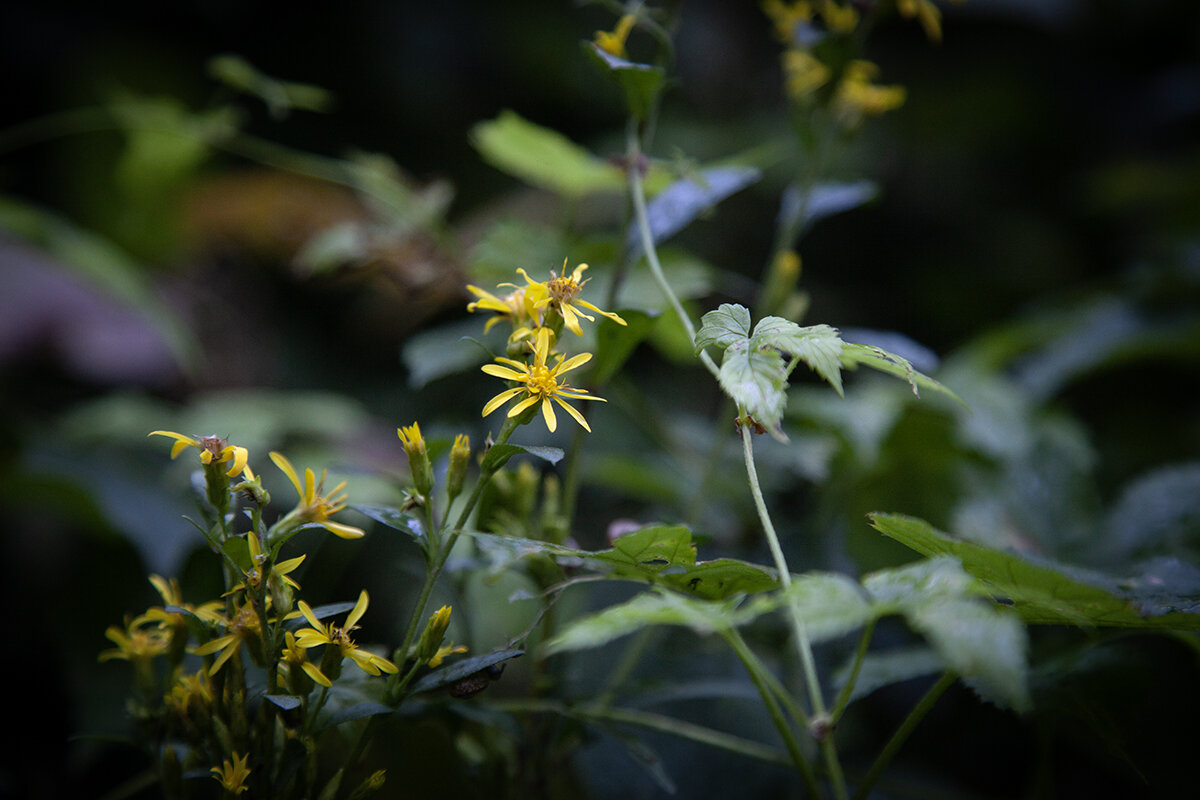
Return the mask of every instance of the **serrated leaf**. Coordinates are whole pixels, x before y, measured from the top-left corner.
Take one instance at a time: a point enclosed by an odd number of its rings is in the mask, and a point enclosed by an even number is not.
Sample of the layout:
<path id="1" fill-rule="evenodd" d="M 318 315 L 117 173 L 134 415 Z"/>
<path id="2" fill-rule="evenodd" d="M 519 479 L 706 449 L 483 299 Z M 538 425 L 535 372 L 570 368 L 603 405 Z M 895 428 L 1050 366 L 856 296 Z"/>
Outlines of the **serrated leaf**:
<path id="1" fill-rule="evenodd" d="M 1082 570 L 1071 569 L 1069 576 L 1062 566 L 1032 563 L 1014 554 L 994 550 L 974 543 L 952 539 L 923 520 L 901 515 L 877 513 L 870 515 L 872 525 L 882 533 L 927 556 L 952 555 L 960 560 L 965 570 L 988 586 L 993 595 L 1011 602 L 1019 615 L 1026 623 L 1083 625 L 1188 630 L 1200 630 L 1200 615 L 1173 611 L 1151 616 L 1142 611 L 1132 599 L 1115 595 L 1116 581 L 1093 575 L 1085 575 Z"/>
<path id="2" fill-rule="evenodd" d="M 703 213 L 724 199 L 758 180 L 762 172 L 754 167 L 724 166 L 705 169 L 700 172 L 700 181 L 690 177 L 681 178 L 657 194 L 647 206 L 647 216 L 653 241 L 658 244 L 681 230 Z M 627 245 L 634 259 L 641 250 L 641 240 L 636 228 L 632 226 L 627 236 Z"/>
<path id="3" fill-rule="evenodd" d="M 624 191 L 624 179 L 619 169 L 595 156 L 559 133 L 526 120 L 511 110 L 505 110 L 494 120 L 477 124 L 471 131 L 471 142 L 489 164 L 534 186 L 574 199 L 593 193 Z"/>
<path id="4" fill-rule="evenodd" d="M 651 590 L 638 595 L 627 602 L 612 606 L 594 614 L 575 620 L 546 645 L 548 654 L 595 647 L 653 625 L 671 625 L 687 627 L 700 634 L 707 634 L 734 626 L 738 619 L 735 606 L 729 602 L 719 603 L 692 599 L 675 593 L 661 590 Z"/>
<path id="5" fill-rule="evenodd" d="M 937 381 L 915 370 L 907 359 L 871 345 L 851 343 L 843 343 L 841 358 L 842 365 L 852 370 L 861 365 L 898 377 L 908 382 L 912 388 L 914 395 L 920 396 L 919 389 L 924 388 L 941 393 L 953 399 L 965 407 L 966 405 L 955 393 Z"/>
<path id="6" fill-rule="evenodd" d="M 755 350 L 741 344 L 736 344 L 727 348 L 718 375 L 718 381 L 724 391 L 760 424 L 773 431 L 778 430 L 786 404 L 787 373 L 786 366 L 777 352 Z"/>
<path id="7" fill-rule="evenodd" d="M 781 317 L 767 316 L 758 322 L 750 339 L 750 346 L 755 349 L 771 347 L 800 359 L 832 385 L 839 395 L 843 394 L 841 374 L 843 343 L 837 329 L 825 324 L 803 327 Z"/>
<path id="8" fill-rule="evenodd" d="M 811 641 L 818 642 L 841 636 L 860 628 L 878 614 L 858 584 L 847 576 L 835 573 L 812 572 L 793 576 L 788 590 L 753 598 L 743 610 L 742 621 L 748 621 L 761 614 L 794 603 Z"/>
<path id="9" fill-rule="evenodd" d="M 912 679 L 941 672 L 946 669 L 946 664 L 939 654 L 928 646 L 894 648 L 887 651 L 870 653 L 865 656 L 859 669 L 850 698 L 851 702 L 865 697 L 880 688 Z M 849 677 L 849 664 L 835 676 L 835 684 L 842 686 Z"/>
<path id="10" fill-rule="evenodd" d="M 386 506 L 358 504 L 350 504 L 350 508 L 389 528 L 400 531 L 406 534 L 418 543 L 423 543 L 425 539 L 424 525 L 418 517 L 410 513 Z"/>
<path id="11" fill-rule="evenodd" d="M 751 319 L 749 310 L 739 304 L 721 304 L 717 310 L 708 312 L 703 315 L 700 328 L 696 335 L 695 348 L 696 354 L 711 345 L 723 350 L 739 342 L 748 341 L 751 330 Z"/>
<path id="12" fill-rule="evenodd" d="M 487 471 L 501 468 L 512 456 L 522 453 L 532 455 L 554 464 L 563 458 L 565 452 L 559 448 L 542 446 L 528 446 L 512 443 L 504 443 L 491 446 L 481 464 L 481 469 Z"/>

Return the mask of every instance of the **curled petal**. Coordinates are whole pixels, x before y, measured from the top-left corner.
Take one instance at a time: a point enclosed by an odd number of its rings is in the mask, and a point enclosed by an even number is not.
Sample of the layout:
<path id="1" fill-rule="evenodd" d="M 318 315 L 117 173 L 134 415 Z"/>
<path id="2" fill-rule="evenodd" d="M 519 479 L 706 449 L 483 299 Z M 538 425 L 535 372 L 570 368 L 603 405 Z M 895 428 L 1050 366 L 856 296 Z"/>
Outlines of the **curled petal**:
<path id="1" fill-rule="evenodd" d="M 276 465 L 290 480 L 300 497 L 304 497 L 303 489 L 298 476 L 290 461 L 280 453 L 272 451 L 269 455 L 271 459 Z"/>
<path id="2" fill-rule="evenodd" d="M 317 665 L 311 662 L 305 661 L 301 666 L 305 673 L 315 682 L 327 688 L 332 687 L 332 682 L 322 673 Z"/>
<path id="3" fill-rule="evenodd" d="M 366 611 L 369 603 L 369 596 L 365 589 L 360 592 L 360 595 L 354 607 L 346 619 L 345 624 L 345 629 L 353 628 Z"/>

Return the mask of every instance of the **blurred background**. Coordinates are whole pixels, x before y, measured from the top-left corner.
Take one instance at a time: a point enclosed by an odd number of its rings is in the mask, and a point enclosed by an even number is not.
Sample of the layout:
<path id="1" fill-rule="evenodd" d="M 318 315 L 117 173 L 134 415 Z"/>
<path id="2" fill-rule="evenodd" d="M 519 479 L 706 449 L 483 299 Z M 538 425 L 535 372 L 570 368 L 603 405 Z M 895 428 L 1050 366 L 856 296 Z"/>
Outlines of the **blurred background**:
<path id="1" fill-rule="evenodd" d="M 566 229 L 557 199 L 491 167 L 472 144 L 472 129 L 508 108 L 609 158 L 622 152 L 622 99 L 585 58 L 579 43 L 614 23 L 610 11 L 563 2 L 347 2 L 335 12 L 256 2 L 178 2 L 149 13 L 144 4 L 10 3 L 0 6 L 0 500 L 4 509 L 3 580 L 22 646 L 5 659 L 10 688 L 32 685 L 35 707 L 0 773 L 0 795 L 29 797 L 102 796 L 133 772 L 139 756 L 105 740 L 123 735 L 124 664 L 96 662 L 106 627 L 156 601 L 147 572 L 207 580 L 186 523 L 188 471 L 149 430 L 226 435 L 262 459 L 269 448 L 351 480 L 352 501 L 390 501 L 406 467 L 394 427 L 419 419 L 433 442 L 464 430 L 481 443 L 489 429 L 477 412 L 492 390 L 442 349 L 480 326 L 465 314 L 468 280 L 490 288 L 520 265 L 540 276 L 618 232 L 620 199 L 581 204 Z M 862 514 L 878 509 L 918 514 L 967 536 L 1127 577 L 1148 557 L 1177 558 L 1176 593 L 1200 598 L 1200 404 L 1200 6 L 1183 0 L 972 0 L 944 7 L 944 42 L 931 44 L 912 20 L 891 19 L 873 31 L 866 52 L 909 95 L 904 107 L 870 123 L 827 177 L 878 183 L 873 203 L 821 221 L 800 242 L 809 323 L 903 333 L 903 346 L 974 407 L 974 418 L 863 381 L 842 406 L 814 386 L 800 389 L 789 422 L 798 446 L 768 478 L 803 565 L 862 572 L 909 558 L 864 525 Z M 1163 733 L 1198 712 L 1194 649 L 1161 637 L 1102 644 L 1055 714 L 1024 721 L 983 706 L 966 690 L 946 700 L 913 743 L 912 775 L 954 797 L 1082 797 L 1118 786 L 1126 797 L 1184 796 L 1194 735 Z M 688 519 L 717 552 L 767 560 L 745 533 L 741 487 L 696 504 L 699 478 L 639 441 L 636 421 L 680 407 L 674 441 L 685 441 L 720 404 L 710 386 L 683 401 L 678 386 L 706 385 L 665 342 L 640 346 L 614 393 L 610 437 L 587 462 L 576 537 L 597 547 L 615 517 Z M 674 69 L 651 155 L 708 162 L 791 136 L 779 69 L 780 48 L 758 6 L 705 0 L 683 4 Z M 785 158 L 672 242 L 698 266 L 697 310 L 749 299 L 770 251 L 781 191 L 791 178 Z M 373 609 L 404 603 L 414 569 L 402 543 L 371 536 L 363 544 L 321 543 L 322 571 L 304 576 L 305 591 L 333 596 L 370 584 Z M 613 754 L 596 748 L 576 765 L 591 796 L 660 797 L 661 787 L 639 775 L 614 786 L 598 780 Z M 901 687 L 862 712 L 862 742 L 879 738 L 910 698 Z M 677 776 L 681 794 L 708 797 L 726 783 L 703 774 Z M 1036 643 L 1054 657 L 1084 652 L 1078 638 L 1052 632 Z M 704 755 L 661 742 L 668 769 Z M 786 777 L 755 765 L 754 784 L 778 792 Z M 649 464 L 675 473 L 650 485 L 630 477 Z M 323 178 L 351 175 L 378 190 L 368 195 Z M 523 261 L 503 261 L 515 243 L 538 247 Z M 468 796 L 479 787 L 463 777 L 442 790 Z M 873 428 L 849 413 L 863 405 L 878 411 Z M 1045 698 L 1068 691 L 1046 675 Z M 372 639 L 398 639 L 381 621 Z M 278 499 L 292 490 L 268 477 Z"/>

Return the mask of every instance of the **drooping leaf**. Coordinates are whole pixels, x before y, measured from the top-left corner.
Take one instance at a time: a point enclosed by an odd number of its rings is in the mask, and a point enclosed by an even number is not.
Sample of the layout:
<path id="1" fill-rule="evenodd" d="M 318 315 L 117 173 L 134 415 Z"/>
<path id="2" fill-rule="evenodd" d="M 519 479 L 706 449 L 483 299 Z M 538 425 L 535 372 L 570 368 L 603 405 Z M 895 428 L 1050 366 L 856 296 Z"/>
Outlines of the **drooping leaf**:
<path id="1" fill-rule="evenodd" d="M 494 666 L 524 655 L 524 651 L 517 649 L 501 649 L 480 656 L 459 660 L 435 670 L 424 676 L 413 685 L 413 693 L 429 691 L 455 683 Z"/>
<path id="2" fill-rule="evenodd" d="M 657 244 L 667 239 L 685 227 L 703 213 L 727 197 L 757 181 L 761 176 L 761 171 L 753 167 L 735 166 L 723 166 L 704 169 L 699 174 L 699 181 L 692 177 L 682 177 L 657 194 L 647 206 L 647 215 L 653 241 Z M 641 252 L 641 239 L 636 227 L 631 227 L 627 237 L 627 245 L 634 256 Z"/>
<path id="3" fill-rule="evenodd" d="M 781 356 L 777 352 L 752 349 L 746 344 L 739 343 L 726 348 L 718 375 L 718 381 L 725 393 L 741 406 L 756 420 L 772 432 L 777 432 L 786 404 L 787 372 Z"/>
<path id="4" fill-rule="evenodd" d="M 350 504 L 350 508 L 389 528 L 403 532 L 419 544 L 423 543 L 425 539 L 424 527 L 419 517 L 408 512 L 387 506 L 359 504 Z"/>
<path id="5" fill-rule="evenodd" d="M 998 551 L 974 543 L 953 539 L 922 520 L 901 515 L 876 513 L 870 517 L 873 526 L 882 533 L 927 556 L 950 554 L 960 559 L 965 570 L 985 583 L 994 595 L 1011 603 L 1022 619 L 1028 623 L 1190 630 L 1200 630 L 1200 614 L 1178 612 L 1174 609 L 1188 606 L 1196 598 L 1158 598 L 1157 614 L 1151 614 L 1133 598 L 1118 595 L 1119 583 L 1114 579 L 1048 563 L 1036 564 L 1012 553 Z"/>
<path id="6" fill-rule="evenodd" d="M 919 388 L 924 388 L 944 394 L 961 404 L 966 405 L 955 393 L 937 381 L 915 370 L 907 359 L 870 345 L 847 343 L 843 343 L 841 358 L 842 365 L 849 369 L 855 369 L 861 364 L 907 381 L 912 388 L 914 394 L 919 397 Z"/>
<path id="7" fill-rule="evenodd" d="M 526 120 L 511 110 L 505 110 L 494 120 L 477 124 L 471 132 L 471 142 L 489 164 L 534 186 L 574 199 L 598 192 L 621 192 L 624 188 L 624 178 L 618 168 L 594 156 L 559 133 Z"/>
<path id="8" fill-rule="evenodd" d="M 349 722 L 367 717 L 391 714 L 395 710 L 384 704 L 373 701 L 368 701 L 345 707 L 330 715 L 327 725 L 333 727 Z"/>
<path id="9" fill-rule="evenodd" d="M 554 464 L 563 458 L 564 452 L 560 448 L 541 446 L 527 446 L 514 443 L 495 444 L 489 449 L 481 464 L 481 469 L 486 471 L 500 468 L 513 456 L 520 453 L 524 453 L 535 456 Z"/>

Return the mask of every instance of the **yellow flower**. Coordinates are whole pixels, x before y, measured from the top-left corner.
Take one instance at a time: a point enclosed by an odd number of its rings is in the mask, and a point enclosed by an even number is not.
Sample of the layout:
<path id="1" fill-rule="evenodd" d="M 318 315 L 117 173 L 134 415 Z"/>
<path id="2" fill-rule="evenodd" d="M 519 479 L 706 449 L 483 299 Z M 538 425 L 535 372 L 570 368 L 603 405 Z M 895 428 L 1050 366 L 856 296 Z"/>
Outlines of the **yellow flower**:
<path id="1" fill-rule="evenodd" d="M 762 5 L 763 12 L 773 21 L 777 38 L 782 42 L 789 43 L 793 41 L 796 25 L 811 22 L 813 18 L 813 10 L 811 4 L 805 0 L 792 3 L 786 3 L 781 0 L 765 0 Z"/>
<path id="2" fill-rule="evenodd" d="M 633 29 L 636 22 L 636 15 L 626 14 L 620 18 L 613 32 L 597 31 L 594 36 L 594 42 L 596 46 L 613 56 L 620 58 L 626 58 L 625 45 L 628 37 Z"/>
<path id="3" fill-rule="evenodd" d="M 832 0 L 823 0 L 820 10 L 821 15 L 827 28 L 834 33 L 845 34 L 852 33 L 857 26 L 859 18 L 858 12 L 851 5 L 840 5 Z"/>
<path id="4" fill-rule="evenodd" d="M 214 435 L 197 438 L 170 431 L 159 430 L 150 432 L 149 436 L 158 435 L 170 437 L 176 440 L 171 452 L 171 459 L 176 458 L 186 447 L 193 447 L 200 450 L 200 459 L 203 464 L 233 462 L 226 474 L 230 477 L 235 477 L 245 469 L 248 459 L 248 450 L 243 447 L 231 445 L 221 438 Z"/>
<path id="5" fill-rule="evenodd" d="M 181 612 L 167 611 L 168 607 L 175 607 L 191 613 L 206 623 L 212 624 L 222 620 L 219 610 L 223 605 L 218 601 L 210 601 L 197 607 L 183 602 L 182 593 L 178 580 L 173 578 L 169 580 L 153 573 L 148 579 L 163 599 L 164 606 L 151 608 L 139 619 L 158 622 L 161 626 L 176 627 L 187 625 Z"/>
<path id="6" fill-rule="evenodd" d="M 201 670 L 192 674 L 181 676 L 164 700 L 167 705 L 180 717 L 186 717 L 193 702 L 206 707 L 212 703 L 213 697 L 207 674 Z"/>
<path id="7" fill-rule="evenodd" d="M 226 759 L 221 767 L 214 767 L 210 770 L 214 777 L 228 793 L 236 795 L 248 791 L 245 781 L 252 771 L 247 767 L 248 755 L 242 756 L 235 751 L 232 755 L 232 761 Z"/>
<path id="8" fill-rule="evenodd" d="M 549 431 L 555 432 L 557 423 L 551 400 L 557 403 L 564 409 L 586 430 L 590 432 L 590 428 L 582 415 L 561 398 L 605 401 L 559 382 L 559 376 L 582 365 L 591 359 L 591 353 L 582 353 L 564 361 L 561 354 L 553 368 L 546 365 L 549 348 L 550 330 L 542 327 L 538 332 L 534 349 L 534 361 L 533 366 L 500 356 L 494 360 L 501 363 L 482 366 L 484 373 L 507 380 L 519 382 L 519 386 L 507 389 L 494 397 L 485 404 L 481 415 L 485 417 L 509 401 L 521 395 L 527 395 L 508 411 L 507 417 L 514 417 L 540 401 L 542 413 Z"/>
<path id="9" fill-rule="evenodd" d="M 615 313 L 604 311 L 587 301 L 576 299 L 587 279 L 581 280 L 583 272 L 589 268 L 587 264 L 579 264 L 569 277 L 564 274 L 568 259 L 564 259 L 563 267 L 564 273 L 561 277 L 552 271 L 550 279 L 543 283 L 533 281 L 520 267 L 516 271 L 528 282 L 524 289 L 526 297 L 532 300 L 534 308 L 541 310 L 550 306 L 562 316 L 565 327 L 577 335 L 582 335 L 582 330 L 578 320 L 581 317 L 591 322 L 595 321 L 594 317 L 580 310 L 581 307 L 605 316 L 621 325 L 626 325 L 625 321 Z"/>
<path id="10" fill-rule="evenodd" d="M 300 646 L 292 632 L 288 631 L 285 634 L 285 645 L 281 655 L 281 665 L 286 665 L 289 670 L 299 667 L 315 682 L 327 688 L 332 686 L 332 682 L 323 674 L 317 665 L 308 660 L 306 649 Z"/>
<path id="11" fill-rule="evenodd" d="M 872 80 L 878 76 L 878 67 L 871 62 L 856 60 L 850 62 L 846 67 L 833 99 L 833 108 L 835 113 L 845 125 L 851 127 L 859 123 L 864 116 L 872 116 L 881 114 L 901 106 L 905 100 L 905 90 L 903 86 L 882 86 L 873 84 Z"/>
<path id="12" fill-rule="evenodd" d="M 225 597 L 246 589 L 247 584 L 255 588 L 261 585 L 263 580 L 274 574 L 282 583 L 298 591 L 301 587 L 288 575 L 301 565 L 307 556 L 303 555 L 267 566 L 267 557 L 263 554 L 258 535 L 251 531 L 246 534 L 247 544 L 252 566 L 244 573 L 245 581 L 238 583 L 221 596 Z M 270 602 L 270 596 L 266 599 Z"/>
<path id="13" fill-rule="evenodd" d="M 319 524 L 341 538 L 360 538 L 365 533 L 362 529 L 329 520 L 330 516 L 345 508 L 346 494 L 337 494 L 346 486 L 345 482 L 341 482 L 325 495 L 323 486 L 326 474 L 323 470 L 320 482 L 316 481 L 315 474 L 311 468 L 306 468 L 304 485 L 302 485 L 296 472 L 289 460 L 279 452 L 270 452 L 270 458 L 287 476 L 299 494 L 299 505 L 289 514 L 302 521 Z"/>
<path id="14" fill-rule="evenodd" d="M 351 632 L 357 629 L 356 623 L 366 611 L 369 600 L 367 592 L 363 589 L 357 602 L 341 627 L 330 624 L 326 625 L 321 623 L 305 601 L 297 603 L 302 614 L 312 627 L 298 630 L 295 635 L 297 647 L 306 649 L 323 645 L 336 647 L 343 657 L 349 657 L 365 672 L 372 675 L 379 675 L 383 672 L 398 673 L 398 668 L 387 659 L 359 648 L 350 636 Z"/>
<path id="15" fill-rule="evenodd" d="M 828 82 L 831 74 L 830 69 L 808 51 L 793 48 L 785 51 L 782 57 L 786 93 L 794 99 L 800 99 L 810 94 Z"/>
<path id="16" fill-rule="evenodd" d="M 220 652 L 209 671 L 209 675 L 215 675 L 231 657 L 238 653 L 242 644 L 256 642 L 261 634 L 261 625 L 258 615 L 250 605 L 245 605 L 237 610 L 230 621 L 224 623 L 227 633 L 195 648 L 193 652 L 198 655 L 209 655 Z"/>
<path id="17" fill-rule="evenodd" d="M 535 308 L 523 289 L 510 283 L 503 283 L 500 288 L 510 287 L 514 290 L 501 298 L 476 286 L 468 285 L 467 289 L 481 299 L 468 303 L 467 310 L 472 313 L 478 310 L 488 310 L 497 312 L 498 316 L 493 317 L 485 323 L 484 333 L 488 332 L 493 326 L 506 319 L 511 322 L 514 329 L 509 341 L 517 341 L 530 335 L 532 328 L 541 326 L 541 315 Z"/>
<path id="18" fill-rule="evenodd" d="M 124 629 L 116 626 L 109 626 L 104 635 L 117 646 L 100 653 L 99 658 L 101 662 L 113 659 L 121 659 L 133 662 L 147 662 L 154 657 L 166 654 L 170 646 L 170 634 L 160 626 L 144 627 L 147 620 L 144 616 L 128 622 Z"/>
<path id="19" fill-rule="evenodd" d="M 452 641 L 450 644 L 441 646 L 433 657 L 429 659 L 428 665 L 431 669 L 440 666 L 444 658 L 452 654 L 464 653 L 468 651 L 467 645 L 455 645 Z"/>

